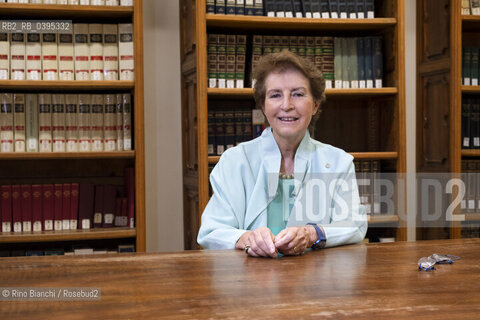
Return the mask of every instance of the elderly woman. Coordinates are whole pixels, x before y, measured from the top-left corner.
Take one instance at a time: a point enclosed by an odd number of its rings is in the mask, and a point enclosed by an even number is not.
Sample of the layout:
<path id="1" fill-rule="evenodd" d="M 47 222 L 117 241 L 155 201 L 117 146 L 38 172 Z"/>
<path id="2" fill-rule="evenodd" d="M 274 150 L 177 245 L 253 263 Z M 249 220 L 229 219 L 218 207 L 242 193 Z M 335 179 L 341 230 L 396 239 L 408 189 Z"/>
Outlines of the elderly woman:
<path id="1" fill-rule="evenodd" d="M 364 238 L 367 227 L 365 211 L 359 200 L 352 156 L 339 149 L 312 139 L 307 129 L 311 128 L 320 112 L 321 103 L 325 100 L 325 82 L 320 71 L 309 61 L 285 50 L 281 52 L 263 56 L 256 68 L 253 76 L 256 80 L 254 95 L 257 107 L 263 111 L 270 125 L 260 137 L 227 150 L 222 156 L 210 176 L 213 195 L 203 213 L 197 242 L 207 249 L 242 249 L 250 256 L 277 257 L 278 252 L 287 255 L 300 255 L 309 248 L 316 249 L 360 242 Z"/>

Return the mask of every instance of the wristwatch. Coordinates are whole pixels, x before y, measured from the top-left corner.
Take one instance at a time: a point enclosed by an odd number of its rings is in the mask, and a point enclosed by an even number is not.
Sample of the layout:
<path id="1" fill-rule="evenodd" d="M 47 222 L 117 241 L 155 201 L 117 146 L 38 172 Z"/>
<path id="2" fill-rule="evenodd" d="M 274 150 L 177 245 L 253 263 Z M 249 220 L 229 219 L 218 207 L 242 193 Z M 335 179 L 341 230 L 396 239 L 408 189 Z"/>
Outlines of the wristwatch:
<path id="1" fill-rule="evenodd" d="M 314 250 L 318 250 L 324 248 L 326 244 L 326 238 L 323 232 L 316 223 L 307 223 L 307 225 L 311 225 L 315 228 L 318 238 L 318 240 L 314 242 L 311 248 Z"/>

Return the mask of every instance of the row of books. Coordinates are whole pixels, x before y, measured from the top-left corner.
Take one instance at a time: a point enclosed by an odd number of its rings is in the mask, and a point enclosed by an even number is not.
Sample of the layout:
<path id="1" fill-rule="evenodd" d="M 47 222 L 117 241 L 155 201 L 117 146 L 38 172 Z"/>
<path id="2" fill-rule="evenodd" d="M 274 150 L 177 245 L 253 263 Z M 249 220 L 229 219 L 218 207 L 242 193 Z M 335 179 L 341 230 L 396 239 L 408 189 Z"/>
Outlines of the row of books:
<path id="1" fill-rule="evenodd" d="M 480 160 L 462 160 L 461 166 L 462 174 L 462 180 L 465 185 L 465 195 L 461 202 L 461 207 L 462 213 L 476 213 L 480 212 Z"/>
<path id="2" fill-rule="evenodd" d="M 227 149 L 237 145 L 242 142 L 247 141 L 260 136 L 265 126 L 265 118 L 263 112 L 257 109 L 251 110 L 218 109 L 218 110 L 208 112 L 208 155 L 220 155 Z"/>
<path id="3" fill-rule="evenodd" d="M 461 118 L 462 144 L 462 149 L 480 149 L 480 97 L 471 97 L 465 96 L 462 100 L 462 114 Z"/>
<path id="4" fill-rule="evenodd" d="M 38 185 L 4 185 L 0 186 L 1 197 L 0 202 L 1 211 L 0 220 L 3 233 L 13 232 L 18 233 L 25 233 L 45 231 L 57 231 L 98 228 L 125 227 L 134 228 L 134 173 L 133 168 L 126 168 L 125 173 L 125 186 L 99 185 L 84 183 L 48 184 Z"/>
<path id="5" fill-rule="evenodd" d="M 478 0 L 462 0 L 462 15 L 480 15 L 480 1 Z"/>
<path id="6" fill-rule="evenodd" d="M 375 18 L 375 9 L 374 0 L 206 0 L 206 13 L 211 14 L 244 15 L 253 16 L 283 17 L 290 18 L 340 18 L 344 19 L 349 18 L 354 19 Z"/>
<path id="7" fill-rule="evenodd" d="M 281 51 L 285 49 L 308 59 L 314 63 L 323 74 L 326 81 L 326 88 L 383 88 L 383 54 L 381 37 L 356 37 L 352 38 L 338 37 L 282 36 L 254 35 L 252 39 L 251 53 L 246 52 L 247 35 L 208 34 L 208 77 L 209 87 L 228 88 L 243 88 L 245 83 L 245 67 L 247 56 L 250 61 L 250 71 L 254 69 L 262 55 Z"/>
<path id="8" fill-rule="evenodd" d="M 354 160 L 354 163 L 357 180 L 359 187 L 360 202 L 363 204 L 368 215 L 378 215 L 387 212 L 382 212 L 382 209 L 380 201 L 380 189 L 377 182 L 380 177 L 381 167 L 381 160 Z"/>
<path id="9" fill-rule="evenodd" d="M 462 223 L 461 232 L 461 237 L 464 238 L 480 238 L 480 223 L 466 222 L 468 223 Z"/>
<path id="10" fill-rule="evenodd" d="M 133 0 L 0 0 L 0 3 L 17 3 L 28 4 L 26 3 L 35 4 L 49 4 L 70 5 L 91 5 L 95 6 L 95 5 L 118 6 L 133 6 Z"/>
<path id="11" fill-rule="evenodd" d="M 0 33 L 0 80 L 134 80 L 134 64 L 133 31 L 131 23 L 113 24 L 86 24 L 74 23 L 73 28 L 73 33 Z"/>
<path id="12" fill-rule="evenodd" d="M 479 62 L 480 52 L 480 47 L 463 47 L 462 50 L 462 85 L 471 85 L 475 86 L 479 85 L 479 70 L 480 66 Z"/>
<path id="13" fill-rule="evenodd" d="M 0 152 L 69 152 L 110 151 L 123 151 L 132 150 L 132 111 L 130 94 L 43 94 L 3 93 L 0 97 Z"/>
<path id="14" fill-rule="evenodd" d="M 65 248 L 59 248 L 36 250 L 28 249 L 30 250 L 23 250 L 19 249 L 15 250 L 0 250 L 0 257 L 11 257 L 34 256 L 44 256 L 67 255 L 106 254 L 115 254 L 122 253 L 135 252 L 135 245 L 131 244 L 120 244 L 115 247 L 103 248 L 95 248 L 84 246 L 76 246 Z"/>

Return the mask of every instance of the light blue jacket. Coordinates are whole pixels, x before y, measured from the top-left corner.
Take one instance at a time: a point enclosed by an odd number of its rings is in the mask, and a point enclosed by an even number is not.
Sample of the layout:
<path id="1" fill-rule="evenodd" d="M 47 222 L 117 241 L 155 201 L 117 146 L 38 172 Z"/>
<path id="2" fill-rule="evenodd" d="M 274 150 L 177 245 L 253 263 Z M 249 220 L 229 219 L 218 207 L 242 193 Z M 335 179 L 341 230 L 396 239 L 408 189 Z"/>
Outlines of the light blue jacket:
<path id="1" fill-rule="evenodd" d="M 270 128 L 266 128 L 260 137 L 225 151 L 210 175 L 210 182 L 213 190 L 213 194 L 202 215 L 201 224 L 197 240 L 200 245 L 207 249 L 234 249 L 237 241 L 246 231 L 267 226 L 267 206 L 275 197 L 278 184 L 281 161 L 281 154 Z M 292 195 L 296 197 L 294 206 L 286 227 L 305 225 L 309 222 L 317 223 L 323 227 L 327 238 L 326 247 L 361 242 L 367 232 L 367 222 L 364 206 L 360 204 L 352 156 L 342 150 L 312 139 L 307 131 L 295 154 L 294 165 L 295 188 Z"/>

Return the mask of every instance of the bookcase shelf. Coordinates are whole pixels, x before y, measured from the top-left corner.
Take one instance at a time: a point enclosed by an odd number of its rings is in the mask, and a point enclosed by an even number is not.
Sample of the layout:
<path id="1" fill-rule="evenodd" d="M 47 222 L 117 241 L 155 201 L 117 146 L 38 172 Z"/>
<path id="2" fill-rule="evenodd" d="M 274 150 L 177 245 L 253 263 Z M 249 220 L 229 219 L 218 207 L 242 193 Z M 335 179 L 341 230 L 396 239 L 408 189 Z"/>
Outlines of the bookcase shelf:
<path id="1" fill-rule="evenodd" d="M 254 35 L 323 36 L 343 37 L 376 36 L 380 34 L 383 38 L 384 88 L 366 89 L 326 89 L 327 101 L 314 136 L 324 137 L 318 140 L 343 148 L 347 151 L 359 151 L 350 153 L 357 159 L 379 160 L 385 171 L 402 173 L 406 172 L 405 144 L 404 47 L 404 0 L 376 1 L 376 19 L 333 19 L 277 18 L 261 16 L 242 16 L 206 14 L 206 0 L 195 1 L 181 0 L 181 5 L 184 9 L 181 21 L 182 98 L 184 179 L 184 241 L 186 249 L 198 248 L 196 240 L 202 212 L 209 200 L 209 167 L 218 162 L 220 156 L 208 156 L 208 111 L 220 108 L 253 108 L 253 88 L 230 89 L 209 88 L 207 77 L 207 33 L 222 34 L 243 34 L 249 39 Z M 393 218 L 397 223 L 396 240 L 406 240 L 406 229 L 403 221 Z M 250 84 L 248 78 L 251 73 L 250 56 L 250 45 L 247 41 L 247 56 L 246 85 Z M 355 137 L 347 142 L 350 147 L 343 147 L 340 142 Z M 340 140 L 336 145 L 335 139 Z"/>
<path id="2" fill-rule="evenodd" d="M 461 88 L 461 92 L 463 93 L 467 93 L 476 94 L 480 93 L 480 86 L 468 86 L 462 85 Z"/>
<path id="3" fill-rule="evenodd" d="M 37 91 L 41 90 L 43 91 L 47 90 L 52 91 L 93 91 L 116 90 L 131 90 L 136 86 L 134 81 L 117 80 L 113 81 L 90 81 L 74 80 L 70 81 L 52 80 L 0 80 L 0 90 L 32 90 Z"/>
<path id="4" fill-rule="evenodd" d="M 122 238 L 133 238 L 137 236 L 137 233 L 135 229 L 125 228 L 112 228 L 110 229 L 101 229 L 79 230 L 53 231 L 44 231 L 36 233 L 0 233 L 0 243 L 20 243 L 43 242 L 74 241 L 83 240 L 121 239 Z"/>
<path id="5" fill-rule="evenodd" d="M 470 157 L 480 157 L 480 149 L 462 149 L 461 152 L 461 156 Z"/>
<path id="6" fill-rule="evenodd" d="M 15 18 L 34 17 L 41 19 L 46 17 L 63 19 L 88 18 L 92 18 L 125 19 L 129 18 L 131 19 L 134 13 L 134 7 L 124 6 L 95 6 L 73 5 L 56 5 L 32 4 L 0 3 L 0 16 L 15 16 Z"/>
<path id="7" fill-rule="evenodd" d="M 136 252 L 144 252 L 146 248 L 145 221 L 145 155 L 144 132 L 143 25 L 143 0 L 134 0 L 133 6 L 94 6 L 0 3 L 0 20 L 21 20 L 25 19 L 40 20 L 61 19 L 84 23 L 133 23 L 134 81 L 54 81 L 4 80 L 0 81 L 0 91 L 16 93 L 30 92 L 65 93 L 132 93 L 132 143 L 135 151 L 55 153 L 0 153 L 0 174 L 3 182 L 12 185 L 36 183 L 41 184 L 62 181 L 68 183 L 73 180 L 83 183 L 116 185 L 121 189 L 121 185 L 126 183 L 125 168 L 134 168 L 134 194 L 135 228 L 122 228 L 62 231 L 18 234 L 10 234 L 0 233 L 0 243 L 38 243 L 75 240 L 81 242 L 85 240 L 95 240 L 96 244 L 100 245 L 113 239 L 129 238 L 135 245 Z"/>
<path id="8" fill-rule="evenodd" d="M 69 153 L 65 152 L 48 152 L 26 153 L 0 153 L 0 160 L 33 160 L 31 159 L 39 160 L 46 159 L 44 160 L 53 159 L 135 159 L 135 151 L 120 151 L 118 152 L 73 152 Z"/>
<path id="9" fill-rule="evenodd" d="M 241 30 L 267 30 L 271 29 L 278 30 L 318 30 L 339 31 L 352 30 L 356 31 L 365 30 L 376 30 L 394 27 L 397 23 L 397 18 L 354 19 L 318 19 L 296 18 L 279 18 L 260 16 L 245 16 L 223 15 L 216 15 L 206 14 L 206 23 L 207 27 L 214 27 Z"/>
<path id="10" fill-rule="evenodd" d="M 357 160 L 364 160 L 373 159 L 378 160 L 397 159 L 398 157 L 398 152 L 351 152 L 350 154 Z M 208 159 L 208 163 L 211 164 L 215 164 L 219 162 L 220 156 L 209 156 Z"/>
<path id="11" fill-rule="evenodd" d="M 358 89 L 326 89 L 325 93 L 327 97 L 344 96 L 350 96 L 355 97 L 359 96 L 368 97 L 394 95 L 398 93 L 398 89 L 394 87 L 390 87 L 386 88 Z M 212 88 L 208 88 L 207 91 L 208 96 L 212 98 L 253 98 L 253 88 L 238 88 L 230 89 Z"/>

